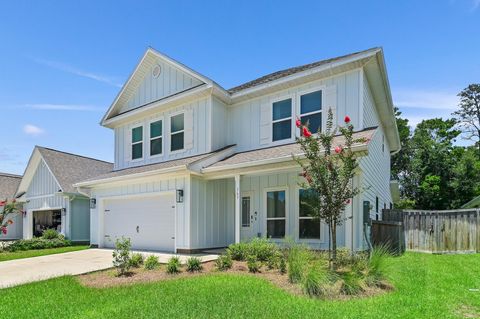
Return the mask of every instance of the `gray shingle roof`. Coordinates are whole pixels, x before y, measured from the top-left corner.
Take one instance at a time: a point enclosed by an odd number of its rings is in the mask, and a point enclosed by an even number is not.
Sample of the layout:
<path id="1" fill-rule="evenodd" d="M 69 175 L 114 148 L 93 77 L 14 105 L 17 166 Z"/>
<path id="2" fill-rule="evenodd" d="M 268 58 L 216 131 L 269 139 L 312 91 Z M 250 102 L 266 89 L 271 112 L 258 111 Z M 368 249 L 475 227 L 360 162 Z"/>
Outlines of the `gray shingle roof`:
<path id="1" fill-rule="evenodd" d="M 16 191 L 21 180 L 22 176 L 4 173 L 0 173 L 0 200 L 11 199 L 14 197 Z"/>
<path id="2" fill-rule="evenodd" d="M 105 174 L 99 175 L 89 179 L 85 179 L 78 182 L 90 182 L 107 179 L 131 175 L 139 174 L 154 171 L 167 169 L 191 165 L 198 161 L 203 160 L 209 157 L 227 149 L 233 146 L 231 145 L 226 147 L 212 152 L 189 157 L 157 163 L 128 168 L 112 171 Z"/>
<path id="3" fill-rule="evenodd" d="M 300 72 L 324 65 L 329 63 L 334 62 L 357 55 L 366 53 L 371 51 L 380 50 L 376 47 L 370 49 L 332 58 L 319 61 L 278 71 L 258 78 L 254 80 L 245 83 L 229 89 L 227 91 L 231 94 L 263 84 Z"/>
<path id="4" fill-rule="evenodd" d="M 48 166 L 59 183 L 63 191 L 67 193 L 72 193 L 76 192 L 72 184 L 100 175 L 104 174 L 112 170 L 113 164 L 108 162 L 73 154 L 47 148 L 36 146 Z"/>
<path id="5" fill-rule="evenodd" d="M 208 167 L 209 168 L 228 168 L 228 166 L 273 159 L 286 158 L 286 160 L 292 160 L 292 154 L 299 156 L 302 152 L 299 143 L 292 143 L 284 145 L 271 147 L 238 153 L 235 154 Z M 358 144 L 353 146 L 367 145 L 373 136 L 377 128 L 369 128 L 355 133 L 354 134 L 354 139 L 366 139 L 365 143 Z M 343 135 L 339 135 L 333 138 L 332 145 L 333 148 L 344 143 L 345 140 Z"/>

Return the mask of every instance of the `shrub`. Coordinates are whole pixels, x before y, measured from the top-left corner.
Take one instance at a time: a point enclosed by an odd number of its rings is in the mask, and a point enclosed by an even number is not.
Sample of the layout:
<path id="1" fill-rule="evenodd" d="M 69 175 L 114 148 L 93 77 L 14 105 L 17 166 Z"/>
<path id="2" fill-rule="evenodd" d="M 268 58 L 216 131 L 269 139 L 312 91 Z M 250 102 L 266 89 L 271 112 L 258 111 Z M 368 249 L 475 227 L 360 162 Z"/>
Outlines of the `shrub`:
<path id="1" fill-rule="evenodd" d="M 115 249 L 112 254 L 113 258 L 113 265 L 117 270 L 117 274 L 120 276 L 127 274 L 131 267 L 130 260 L 130 256 L 131 242 L 130 238 L 126 238 L 122 236 L 121 238 L 117 238 L 115 244 Z"/>
<path id="2" fill-rule="evenodd" d="M 307 268 L 311 259 L 311 254 L 309 250 L 304 246 L 296 244 L 291 244 L 288 250 L 288 257 L 287 261 L 288 265 L 288 275 L 290 283 L 297 283 L 302 280 L 302 276 Z"/>
<path id="3" fill-rule="evenodd" d="M 144 264 L 144 268 L 147 270 L 152 270 L 158 268 L 160 265 L 158 257 L 154 255 L 150 255 L 145 259 Z"/>
<path id="4" fill-rule="evenodd" d="M 326 289 L 331 277 L 328 269 L 317 264 L 309 268 L 304 277 L 302 281 L 302 286 L 305 293 L 311 296 L 321 296 L 326 294 Z"/>
<path id="5" fill-rule="evenodd" d="M 227 254 L 229 254 L 233 260 L 242 261 L 246 259 L 248 252 L 247 253 L 248 247 L 248 243 L 242 242 L 238 243 L 232 244 L 227 248 Z"/>
<path id="6" fill-rule="evenodd" d="M 227 250 L 227 253 L 231 255 L 232 259 L 242 261 L 246 260 L 248 256 L 256 256 L 257 261 L 265 262 L 269 259 L 278 254 L 279 250 L 276 244 L 272 242 L 266 238 L 255 238 L 248 242 L 243 242 L 230 245 Z"/>
<path id="7" fill-rule="evenodd" d="M 59 233 L 54 229 L 47 229 L 43 231 L 42 236 L 43 239 L 55 239 L 59 238 Z"/>
<path id="8" fill-rule="evenodd" d="M 64 247 L 71 246 L 72 242 L 63 238 L 50 239 L 38 238 L 31 238 L 33 239 L 18 240 L 5 247 L 5 250 L 12 252 L 17 251 L 44 249 Z"/>
<path id="9" fill-rule="evenodd" d="M 142 254 L 138 253 L 133 253 L 130 257 L 130 266 L 135 268 L 139 268 L 143 263 L 144 262 L 144 258 Z"/>
<path id="10" fill-rule="evenodd" d="M 231 268 L 233 263 L 232 260 L 231 256 L 229 254 L 225 254 L 219 256 L 215 263 L 218 270 L 223 271 L 227 270 Z"/>
<path id="11" fill-rule="evenodd" d="M 181 263 L 179 257 L 177 256 L 173 256 L 168 260 L 166 268 L 166 272 L 170 274 L 176 274 L 180 272 Z"/>
<path id="12" fill-rule="evenodd" d="M 373 248 L 371 255 L 367 262 L 366 269 L 366 283 L 371 286 L 378 286 L 385 277 L 388 269 L 387 264 L 387 260 L 391 255 L 387 246 L 381 245 Z"/>
<path id="13" fill-rule="evenodd" d="M 279 250 L 277 245 L 266 238 L 253 238 L 247 245 L 247 252 L 248 256 L 256 256 L 257 261 L 266 262 L 270 258 L 278 254 Z"/>
<path id="14" fill-rule="evenodd" d="M 200 271 L 203 269 L 202 263 L 200 259 L 196 257 L 192 257 L 188 259 L 186 264 L 187 268 L 187 271 L 191 272 Z"/>
<path id="15" fill-rule="evenodd" d="M 261 265 L 260 261 L 257 260 L 256 256 L 251 255 L 247 257 L 247 266 L 249 270 L 249 272 L 254 273 L 256 273 L 260 271 Z"/>

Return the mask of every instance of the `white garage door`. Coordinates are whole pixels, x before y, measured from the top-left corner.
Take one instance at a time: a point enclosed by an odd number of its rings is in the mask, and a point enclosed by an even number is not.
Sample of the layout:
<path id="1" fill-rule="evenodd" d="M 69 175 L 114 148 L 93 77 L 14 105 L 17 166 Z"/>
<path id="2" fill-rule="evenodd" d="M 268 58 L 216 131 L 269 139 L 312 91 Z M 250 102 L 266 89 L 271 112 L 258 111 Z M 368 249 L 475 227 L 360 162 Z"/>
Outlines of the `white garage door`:
<path id="1" fill-rule="evenodd" d="M 113 248 L 115 243 L 116 238 L 123 236 L 131 239 L 132 249 L 174 252 L 175 246 L 175 196 L 172 194 L 167 194 L 156 196 L 107 200 L 104 201 L 105 215 L 104 222 L 105 246 Z"/>

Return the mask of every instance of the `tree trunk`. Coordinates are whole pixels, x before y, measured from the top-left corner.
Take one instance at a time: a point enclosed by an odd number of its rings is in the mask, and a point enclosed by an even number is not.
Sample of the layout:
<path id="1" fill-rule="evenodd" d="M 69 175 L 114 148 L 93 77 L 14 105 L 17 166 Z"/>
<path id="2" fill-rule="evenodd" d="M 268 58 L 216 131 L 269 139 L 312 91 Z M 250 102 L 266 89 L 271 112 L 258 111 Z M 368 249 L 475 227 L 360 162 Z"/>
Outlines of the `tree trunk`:
<path id="1" fill-rule="evenodd" d="M 336 268 L 337 260 L 337 252 L 336 233 L 336 222 L 332 222 L 332 236 L 331 240 L 332 244 L 332 269 L 334 269 Z"/>
<path id="2" fill-rule="evenodd" d="M 329 264 L 329 268 L 332 269 L 333 269 L 332 258 L 332 251 L 331 247 L 332 241 L 332 224 L 330 218 L 329 221 L 328 225 L 329 235 L 329 240 L 328 244 L 329 244 L 328 250 L 329 254 L 328 258 Z"/>

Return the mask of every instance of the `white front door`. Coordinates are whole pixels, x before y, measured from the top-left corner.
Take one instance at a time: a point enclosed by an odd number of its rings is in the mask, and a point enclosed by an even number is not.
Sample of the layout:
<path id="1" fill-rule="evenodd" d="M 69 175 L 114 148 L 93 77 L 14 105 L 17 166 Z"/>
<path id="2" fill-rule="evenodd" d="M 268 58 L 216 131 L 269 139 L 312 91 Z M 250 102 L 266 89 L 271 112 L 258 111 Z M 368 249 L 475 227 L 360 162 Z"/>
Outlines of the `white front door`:
<path id="1" fill-rule="evenodd" d="M 255 209 L 255 204 L 253 196 L 253 193 L 242 193 L 241 200 L 241 242 L 257 236 L 257 227 L 258 213 Z"/>
<path id="2" fill-rule="evenodd" d="M 105 200 L 104 205 L 104 222 L 105 246 L 113 248 L 115 244 L 115 240 L 123 236 L 131 239 L 132 249 L 174 252 L 175 248 L 175 198 L 174 194 L 168 193 L 163 195 L 143 197 L 114 199 Z"/>

